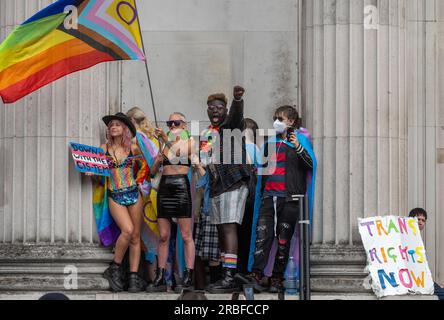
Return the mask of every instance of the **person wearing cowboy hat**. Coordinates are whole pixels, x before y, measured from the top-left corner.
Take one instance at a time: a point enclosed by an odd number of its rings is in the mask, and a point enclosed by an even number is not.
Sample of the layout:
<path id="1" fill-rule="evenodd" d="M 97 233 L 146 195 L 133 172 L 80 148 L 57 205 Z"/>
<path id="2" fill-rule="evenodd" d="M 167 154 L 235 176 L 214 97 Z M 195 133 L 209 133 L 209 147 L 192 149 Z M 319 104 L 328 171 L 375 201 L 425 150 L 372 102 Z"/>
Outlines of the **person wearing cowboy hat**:
<path id="1" fill-rule="evenodd" d="M 104 272 L 104 276 L 109 282 L 112 291 L 119 292 L 127 288 L 132 293 L 144 291 L 146 284 L 137 274 L 139 267 L 141 255 L 141 230 L 143 218 L 142 198 L 139 186 L 145 181 L 149 173 L 148 166 L 143 158 L 142 153 L 134 138 L 138 132 L 130 119 L 124 114 L 120 112 L 114 115 L 104 116 L 103 120 L 107 127 L 106 132 L 106 143 L 101 145 L 107 157 L 110 176 L 104 179 L 96 186 L 95 195 L 98 188 L 102 187 L 103 201 L 99 206 L 94 205 L 95 215 L 112 215 L 103 219 L 103 221 L 111 221 L 109 227 L 104 231 L 99 232 L 99 238 L 104 245 L 115 245 L 114 259 L 109 268 Z M 129 247 L 129 257 L 130 271 L 127 284 L 120 266 Z M 96 213 L 96 208 L 105 208 Z M 90 172 L 87 176 L 94 176 Z"/>

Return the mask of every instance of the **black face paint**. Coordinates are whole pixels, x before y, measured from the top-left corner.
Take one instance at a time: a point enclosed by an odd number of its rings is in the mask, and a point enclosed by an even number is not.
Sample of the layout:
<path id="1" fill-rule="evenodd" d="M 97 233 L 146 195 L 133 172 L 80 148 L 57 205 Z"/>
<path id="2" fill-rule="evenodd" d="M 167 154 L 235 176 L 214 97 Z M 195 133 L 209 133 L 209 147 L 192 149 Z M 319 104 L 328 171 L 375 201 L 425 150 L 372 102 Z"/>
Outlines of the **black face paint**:
<path id="1" fill-rule="evenodd" d="M 207 113 L 207 114 L 210 121 L 213 126 L 219 126 L 225 121 L 228 111 L 227 106 L 226 108 L 225 102 L 217 100 L 211 101 L 208 106 Z"/>

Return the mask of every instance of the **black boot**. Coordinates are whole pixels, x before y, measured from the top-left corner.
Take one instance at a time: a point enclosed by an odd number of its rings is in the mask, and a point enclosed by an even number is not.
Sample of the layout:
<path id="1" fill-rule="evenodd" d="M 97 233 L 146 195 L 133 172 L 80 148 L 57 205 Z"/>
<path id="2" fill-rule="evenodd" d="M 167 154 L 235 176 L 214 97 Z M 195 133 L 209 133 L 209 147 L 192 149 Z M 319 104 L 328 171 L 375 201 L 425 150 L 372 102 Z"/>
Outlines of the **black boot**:
<path id="1" fill-rule="evenodd" d="M 182 284 L 184 288 L 189 288 L 193 286 L 193 269 L 186 268 L 184 271 L 183 280 L 182 279 Z"/>
<path id="2" fill-rule="evenodd" d="M 222 275 L 223 273 L 223 278 L 215 283 L 213 286 L 209 286 L 208 291 L 213 294 L 224 293 L 232 293 L 240 290 L 240 288 L 236 282 L 234 278 L 235 272 L 236 274 L 236 269 L 224 268 L 223 267 Z"/>
<path id="3" fill-rule="evenodd" d="M 262 286 L 262 279 L 261 274 L 256 272 L 253 272 L 247 275 L 237 274 L 236 273 L 235 278 L 236 282 L 240 285 L 252 285 L 254 289 L 255 293 L 261 293 L 265 291 L 267 289 Z"/>
<path id="4" fill-rule="evenodd" d="M 177 285 L 174 290 L 177 293 L 182 293 L 183 290 L 192 288 L 193 284 L 193 269 L 186 268 L 184 271 L 182 279 L 181 284 Z"/>
<path id="5" fill-rule="evenodd" d="M 146 287 L 146 284 L 144 280 L 136 273 L 130 273 L 128 283 L 128 292 L 131 293 L 138 293 L 144 291 Z"/>
<path id="6" fill-rule="evenodd" d="M 147 287 L 146 291 L 149 292 L 166 292 L 167 290 L 166 282 L 165 278 L 165 274 L 166 270 L 161 268 L 158 268 L 156 271 L 156 277 L 154 281 Z"/>
<path id="7" fill-rule="evenodd" d="M 123 282 L 121 269 L 119 265 L 113 262 L 108 269 L 106 269 L 103 275 L 105 279 L 107 279 L 109 283 L 112 292 L 122 292 L 124 288 L 124 282 Z"/>

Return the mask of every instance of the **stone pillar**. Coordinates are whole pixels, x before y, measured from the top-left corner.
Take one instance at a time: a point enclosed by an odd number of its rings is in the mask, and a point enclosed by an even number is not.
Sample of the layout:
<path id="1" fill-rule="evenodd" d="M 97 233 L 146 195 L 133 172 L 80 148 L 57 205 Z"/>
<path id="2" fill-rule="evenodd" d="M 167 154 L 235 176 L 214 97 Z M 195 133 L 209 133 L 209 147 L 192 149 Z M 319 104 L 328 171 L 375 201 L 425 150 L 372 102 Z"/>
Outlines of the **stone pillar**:
<path id="1" fill-rule="evenodd" d="M 100 118 L 110 110 L 120 110 L 120 100 L 119 63 L 107 63 L 63 78 L 30 95 L 14 104 L 4 105 L 0 103 L 0 243 L 96 243 L 97 239 L 95 223 L 92 208 L 91 181 L 75 171 L 67 143 L 73 141 L 97 146 L 103 138 L 104 132 Z M 53 1 L 16 0 L 1 0 L 0 5 L 0 41 L 12 32 L 13 28 Z"/>
<path id="2" fill-rule="evenodd" d="M 444 282 L 444 258 L 442 254 L 444 243 L 444 237 L 442 231 L 444 224 L 444 203 L 442 196 L 444 185 L 444 151 L 444 83 L 443 79 L 444 73 L 443 63 L 444 53 L 444 3 L 439 0 L 422 1 L 410 0 L 407 15 L 408 52 L 407 61 L 409 68 L 407 92 L 409 116 L 408 126 L 409 134 L 409 208 L 418 207 L 426 208 L 428 215 L 428 220 L 424 237 L 427 249 L 428 262 L 436 281 L 440 283 Z"/>
<path id="3" fill-rule="evenodd" d="M 306 125 L 312 133 L 319 164 L 317 180 L 313 238 L 315 244 L 352 245 L 361 243 L 357 225 L 359 217 L 394 214 L 402 215 L 407 213 L 407 148 L 406 62 L 405 58 L 406 42 L 405 19 L 406 1 L 390 0 L 371 1 L 367 0 L 308 0 L 303 2 L 303 27 L 302 106 L 307 117 Z M 372 25 L 364 26 L 365 17 L 364 12 L 370 6 L 375 6 L 375 29 L 371 29 Z"/>

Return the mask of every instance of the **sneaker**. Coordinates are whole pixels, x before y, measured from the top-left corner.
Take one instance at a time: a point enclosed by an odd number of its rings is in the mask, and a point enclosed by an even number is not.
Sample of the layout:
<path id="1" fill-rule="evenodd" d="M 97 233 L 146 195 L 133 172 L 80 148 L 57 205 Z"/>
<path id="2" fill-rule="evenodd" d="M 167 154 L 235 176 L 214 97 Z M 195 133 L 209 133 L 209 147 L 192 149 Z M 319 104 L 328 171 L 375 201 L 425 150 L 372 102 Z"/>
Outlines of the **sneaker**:
<path id="1" fill-rule="evenodd" d="M 112 263 L 109 268 L 105 270 L 104 275 L 103 273 L 104 278 L 108 280 L 111 290 L 111 291 L 116 292 L 122 292 L 124 288 L 124 285 L 122 277 L 122 273 L 120 269 L 120 266 L 114 263 Z"/>

